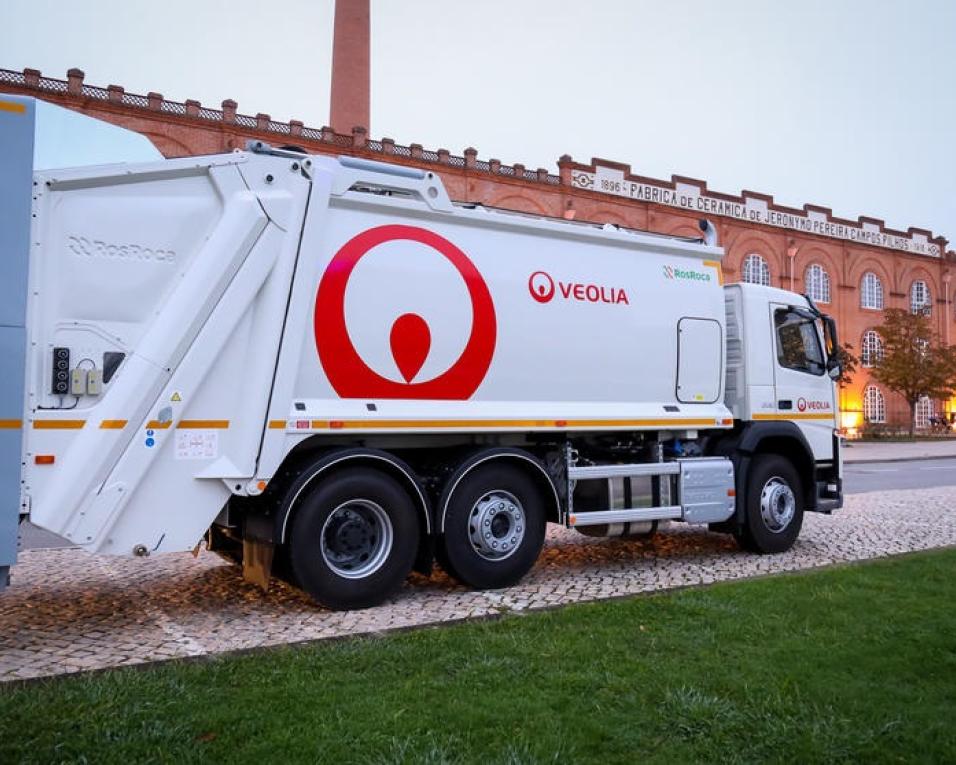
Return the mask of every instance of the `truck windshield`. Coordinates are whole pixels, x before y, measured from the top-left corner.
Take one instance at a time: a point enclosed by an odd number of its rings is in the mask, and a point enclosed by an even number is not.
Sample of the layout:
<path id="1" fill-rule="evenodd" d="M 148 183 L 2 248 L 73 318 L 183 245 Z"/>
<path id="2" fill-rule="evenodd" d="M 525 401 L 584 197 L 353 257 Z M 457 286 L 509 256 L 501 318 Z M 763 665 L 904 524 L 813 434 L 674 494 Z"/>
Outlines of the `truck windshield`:
<path id="1" fill-rule="evenodd" d="M 827 369 L 814 320 L 791 310 L 777 309 L 774 316 L 777 338 L 777 354 L 779 363 L 783 367 L 815 375 L 822 375 Z"/>

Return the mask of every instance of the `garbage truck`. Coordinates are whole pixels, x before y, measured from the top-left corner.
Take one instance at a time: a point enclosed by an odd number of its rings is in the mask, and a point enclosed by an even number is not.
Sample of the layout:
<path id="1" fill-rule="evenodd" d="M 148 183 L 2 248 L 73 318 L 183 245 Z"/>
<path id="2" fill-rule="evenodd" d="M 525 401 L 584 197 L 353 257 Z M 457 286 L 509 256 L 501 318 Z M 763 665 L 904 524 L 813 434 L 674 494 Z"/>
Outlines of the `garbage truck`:
<path id="1" fill-rule="evenodd" d="M 370 607 L 393 595 L 413 569 L 429 571 L 436 560 L 452 577 L 473 588 L 501 588 L 519 581 L 536 562 L 549 522 L 601 537 L 649 533 L 663 520 L 705 525 L 759 554 L 787 551 L 797 539 L 805 512 L 830 512 L 843 504 L 835 383 L 840 372 L 836 326 L 808 297 L 766 286 L 724 283 L 715 227 L 702 220 L 700 237 L 666 236 L 614 226 L 537 216 L 452 201 L 434 171 L 352 157 L 312 156 L 296 148 L 250 143 L 247 150 L 212 156 L 34 170 L 22 245 L 3 254 L 25 306 L 23 346 L 5 349 L 6 378 L 23 383 L 21 399 L 6 398 L 1 416 L 20 441 L 14 472 L 19 516 L 94 553 L 145 557 L 206 546 L 240 561 L 245 577 L 264 586 L 280 573 L 328 608 Z"/>

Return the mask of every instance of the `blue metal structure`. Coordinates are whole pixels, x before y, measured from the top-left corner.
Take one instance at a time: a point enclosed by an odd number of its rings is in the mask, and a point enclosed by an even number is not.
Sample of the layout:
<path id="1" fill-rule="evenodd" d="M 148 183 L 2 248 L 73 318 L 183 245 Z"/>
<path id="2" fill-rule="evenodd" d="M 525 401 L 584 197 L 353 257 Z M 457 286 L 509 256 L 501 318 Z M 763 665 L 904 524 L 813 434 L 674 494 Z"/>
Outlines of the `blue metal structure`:
<path id="1" fill-rule="evenodd" d="M 0 95 L 0 226 L 0 356 L 3 360 L 0 382 L 0 590 L 9 582 L 9 569 L 16 560 L 20 509 L 21 421 L 23 414 L 26 331 L 25 327 L 36 109 L 34 99 Z"/>

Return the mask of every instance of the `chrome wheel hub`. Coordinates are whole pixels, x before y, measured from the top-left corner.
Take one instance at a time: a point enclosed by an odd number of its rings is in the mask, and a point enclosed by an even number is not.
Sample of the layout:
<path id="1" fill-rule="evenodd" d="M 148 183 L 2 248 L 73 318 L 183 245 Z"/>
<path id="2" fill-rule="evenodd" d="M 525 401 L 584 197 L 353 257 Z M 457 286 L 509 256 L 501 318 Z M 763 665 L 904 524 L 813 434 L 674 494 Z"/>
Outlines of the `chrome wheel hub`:
<path id="1" fill-rule="evenodd" d="M 373 573 L 383 565 L 392 547 L 393 533 L 391 521 L 381 506 L 371 500 L 355 499 L 344 503 L 335 508 L 326 520 L 321 531 L 321 553 L 325 562 L 333 572 L 344 578 L 355 579 L 366 577 Z"/>
<path id="2" fill-rule="evenodd" d="M 792 489 L 788 483 L 779 477 L 773 477 L 766 482 L 761 493 L 760 502 L 760 512 L 765 525 L 772 533 L 781 533 L 788 527 L 794 517 L 796 506 L 796 499 Z"/>
<path id="3" fill-rule="evenodd" d="M 525 531 L 525 516 L 521 504 L 513 494 L 500 490 L 494 490 L 483 495 L 473 506 L 468 518 L 469 530 L 469 538 L 475 552 L 484 559 L 494 561 L 501 560 L 512 555 L 522 542 Z"/>

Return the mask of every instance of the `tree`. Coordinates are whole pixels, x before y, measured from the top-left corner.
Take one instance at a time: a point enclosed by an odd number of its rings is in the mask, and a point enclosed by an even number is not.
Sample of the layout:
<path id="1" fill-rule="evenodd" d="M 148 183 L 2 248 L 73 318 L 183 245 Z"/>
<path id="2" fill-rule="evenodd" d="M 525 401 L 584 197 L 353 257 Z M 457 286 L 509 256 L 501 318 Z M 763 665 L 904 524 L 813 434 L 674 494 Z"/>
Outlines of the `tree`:
<path id="1" fill-rule="evenodd" d="M 883 357 L 877 363 L 872 371 L 872 377 L 889 389 L 901 394 L 910 408 L 910 435 L 914 433 L 917 403 L 924 396 L 934 399 L 949 398 L 956 387 L 956 348 L 942 345 L 930 324 L 928 317 L 922 312 L 914 314 L 900 309 L 886 309 L 884 316 L 884 322 L 876 330 L 883 342 Z"/>
<path id="2" fill-rule="evenodd" d="M 853 352 L 853 345 L 847 342 L 841 344 L 838 348 L 838 356 L 841 368 L 841 373 L 838 379 L 839 387 L 843 390 L 849 387 L 852 383 L 854 374 L 856 373 L 859 359 Z"/>

